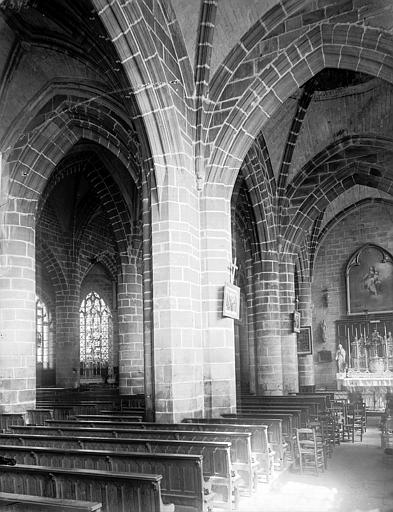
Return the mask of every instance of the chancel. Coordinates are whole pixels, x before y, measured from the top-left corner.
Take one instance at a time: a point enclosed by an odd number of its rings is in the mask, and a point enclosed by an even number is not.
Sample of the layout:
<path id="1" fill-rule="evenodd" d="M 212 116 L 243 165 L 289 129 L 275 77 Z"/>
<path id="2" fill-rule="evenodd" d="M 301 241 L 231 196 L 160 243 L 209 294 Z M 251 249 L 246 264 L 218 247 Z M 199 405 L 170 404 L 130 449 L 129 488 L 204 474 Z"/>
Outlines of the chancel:
<path id="1" fill-rule="evenodd" d="M 393 117 L 393 6 L 391 0 L 0 0 L 0 429 L 0 459 L 13 462 L 0 468 L 0 509 L 17 493 L 19 510 L 81 510 L 186 512 L 281 510 L 274 497 L 287 477 L 315 488 L 309 474 L 320 475 L 330 507 L 362 511 L 368 489 L 361 489 L 349 503 L 338 460 L 350 467 L 355 483 L 369 480 L 348 457 L 373 452 L 376 468 L 391 463 L 392 433 L 390 418 L 393 389 Z M 392 506 L 383 470 L 372 477 L 380 482 L 383 503 L 372 501 L 369 510 Z M 340 449 L 343 455 L 335 459 L 337 483 L 330 484 L 330 461 Z M 280 504 L 305 502 L 279 495 Z M 327 510 L 319 501 L 314 510 Z"/>

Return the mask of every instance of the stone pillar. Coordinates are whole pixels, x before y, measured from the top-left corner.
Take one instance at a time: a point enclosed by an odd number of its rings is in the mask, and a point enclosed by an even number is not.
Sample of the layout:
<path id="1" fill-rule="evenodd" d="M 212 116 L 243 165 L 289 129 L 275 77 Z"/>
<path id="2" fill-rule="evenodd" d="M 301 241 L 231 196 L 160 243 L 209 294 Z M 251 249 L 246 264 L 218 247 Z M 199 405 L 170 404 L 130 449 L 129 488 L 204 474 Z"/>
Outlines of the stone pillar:
<path id="1" fill-rule="evenodd" d="M 138 269 L 138 256 L 137 251 L 130 251 L 129 255 L 123 256 L 123 258 L 129 259 L 129 264 L 122 264 L 122 273 L 121 280 L 118 291 L 118 312 L 119 344 L 119 390 L 122 395 L 143 393 L 144 389 L 144 381 L 143 322 L 143 303 L 142 276 Z"/>
<path id="2" fill-rule="evenodd" d="M 205 416 L 217 417 L 221 414 L 235 412 L 236 403 L 235 348 L 234 337 L 234 320 L 223 316 L 223 292 L 225 283 L 230 281 L 230 265 L 232 261 L 231 205 L 227 195 L 227 191 L 223 185 L 217 185 L 208 189 L 202 202 L 202 293 L 204 349 L 204 372 Z"/>
<path id="3" fill-rule="evenodd" d="M 298 305 L 301 316 L 301 326 L 312 326 L 312 313 L 311 290 L 311 283 L 308 278 L 306 280 L 299 282 L 299 303 Z M 299 381 L 299 387 L 308 386 L 314 386 L 315 384 L 314 366 L 313 355 L 298 355 Z"/>
<path id="4" fill-rule="evenodd" d="M 280 320 L 279 289 L 279 268 L 276 252 L 272 251 L 271 252 L 265 251 L 262 256 L 261 271 L 255 273 L 254 277 L 255 281 L 255 301 L 256 363 L 256 392 L 260 395 L 282 395 L 283 391 L 283 372 L 281 343 Z"/>
<path id="5" fill-rule="evenodd" d="M 80 379 L 80 290 L 75 277 L 69 283 L 68 288 L 56 296 L 56 334 L 55 338 L 56 342 L 56 385 L 60 387 L 71 388 L 78 388 Z"/>
<path id="6" fill-rule="evenodd" d="M 295 308 L 294 275 L 293 255 L 289 254 L 281 254 L 279 267 L 280 271 L 280 303 L 281 317 L 280 321 L 281 333 L 281 347 L 283 378 L 283 394 L 299 392 L 298 371 L 297 342 L 296 334 L 293 331 L 293 312 Z"/>
<path id="7" fill-rule="evenodd" d="M 0 216 L 0 234 L 0 412 L 23 412 L 35 406 L 36 376 L 36 339 L 35 316 L 35 262 L 34 219 L 33 215 L 28 213 L 29 201 L 15 198 L 6 200 L 3 187 L 2 189 L 2 206 L 7 205 L 7 212 Z M 2 187 L 4 183 L 2 178 Z"/>
<path id="8" fill-rule="evenodd" d="M 203 415 L 203 355 L 201 329 L 200 254 L 199 205 L 192 163 L 188 162 L 190 171 L 178 168 L 178 161 L 174 159 L 171 167 L 168 156 L 165 163 L 168 167 L 165 174 L 165 180 L 160 185 L 159 192 L 152 190 L 152 250 L 154 347 L 155 406 L 157 422 L 176 422 L 187 416 Z"/>

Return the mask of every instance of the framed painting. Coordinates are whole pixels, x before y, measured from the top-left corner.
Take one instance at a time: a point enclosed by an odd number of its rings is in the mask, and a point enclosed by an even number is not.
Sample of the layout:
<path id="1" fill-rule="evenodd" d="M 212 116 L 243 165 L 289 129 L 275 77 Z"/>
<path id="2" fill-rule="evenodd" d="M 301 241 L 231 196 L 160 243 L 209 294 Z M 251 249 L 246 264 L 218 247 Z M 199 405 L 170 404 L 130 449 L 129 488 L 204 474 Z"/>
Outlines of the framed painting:
<path id="1" fill-rule="evenodd" d="M 391 255 L 382 248 L 373 244 L 366 244 L 356 251 L 351 257 L 346 268 L 347 310 L 348 314 L 359 314 L 389 312 L 393 312 L 393 261 Z"/>
<path id="2" fill-rule="evenodd" d="M 226 283 L 224 287 L 223 308 L 223 317 L 229 317 L 235 319 L 239 319 L 240 313 L 240 288 L 230 283 Z"/>
<path id="3" fill-rule="evenodd" d="M 321 363 L 327 363 L 332 362 L 332 352 L 328 350 L 322 350 L 318 352 L 318 362 Z"/>
<path id="4" fill-rule="evenodd" d="M 312 335 L 311 326 L 305 326 L 300 328 L 300 331 L 297 336 L 297 351 L 298 355 L 305 355 L 312 354 Z"/>

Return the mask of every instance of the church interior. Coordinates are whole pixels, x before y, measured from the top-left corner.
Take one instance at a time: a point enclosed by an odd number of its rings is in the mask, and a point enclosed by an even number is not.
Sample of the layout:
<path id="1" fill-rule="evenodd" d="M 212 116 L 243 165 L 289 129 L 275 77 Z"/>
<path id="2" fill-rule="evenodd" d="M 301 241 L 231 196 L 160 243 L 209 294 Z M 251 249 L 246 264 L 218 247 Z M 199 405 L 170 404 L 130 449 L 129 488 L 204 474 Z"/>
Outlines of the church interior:
<path id="1" fill-rule="evenodd" d="M 339 464 L 365 450 L 356 463 L 360 481 L 369 480 L 370 470 L 359 461 L 376 457 L 372 472 L 382 489 L 378 501 L 371 500 L 367 512 L 387 512 L 393 509 L 386 472 L 393 459 L 393 133 L 393 2 L 385 0 L 0 0 L 0 431 L 0 511 L 209 512 L 224 510 L 286 512 L 284 496 L 268 504 L 268 496 L 290 475 L 304 483 L 340 474 Z M 355 512 L 345 502 L 313 505 L 318 511 Z"/>

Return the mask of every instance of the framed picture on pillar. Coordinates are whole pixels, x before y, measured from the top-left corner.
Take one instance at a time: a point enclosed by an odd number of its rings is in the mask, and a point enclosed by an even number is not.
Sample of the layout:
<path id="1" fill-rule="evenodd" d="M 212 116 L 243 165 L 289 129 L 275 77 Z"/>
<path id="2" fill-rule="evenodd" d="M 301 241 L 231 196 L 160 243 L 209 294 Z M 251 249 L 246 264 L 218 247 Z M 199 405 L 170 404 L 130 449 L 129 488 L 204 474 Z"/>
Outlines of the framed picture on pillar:
<path id="1" fill-rule="evenodd" d="M 240 311 L 240 288 L 230 283 L 226 283 L 224 287 L 223 306 L 223 317 L 229 317 L 235 319 L 239 319 Z"/>
<path id="2" fill-rule="evenodd" d="M 300 331 L 297 336 L 297 351 L 298 355 L 305 355 L 312 354 L 312 335 L 311 326 L 305 326 L 300 328 Z"/>
<path id="3" fill-rule="evenodd" d="M 300 312 L 296 311 L 294 313 L 293 311 L 292 326 L 292 332 L 296 333 L 300 333 L 300 323 L 301 317 Z"/>

